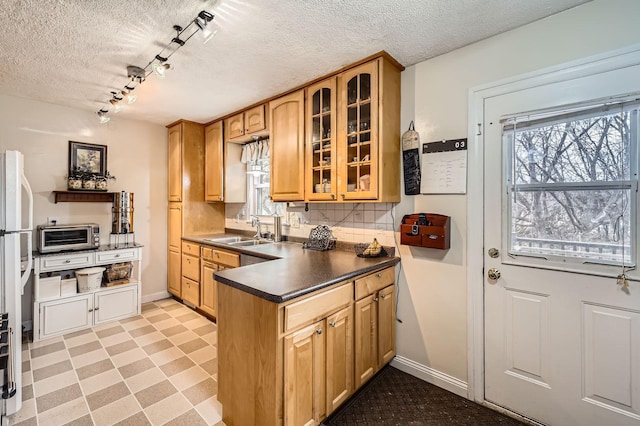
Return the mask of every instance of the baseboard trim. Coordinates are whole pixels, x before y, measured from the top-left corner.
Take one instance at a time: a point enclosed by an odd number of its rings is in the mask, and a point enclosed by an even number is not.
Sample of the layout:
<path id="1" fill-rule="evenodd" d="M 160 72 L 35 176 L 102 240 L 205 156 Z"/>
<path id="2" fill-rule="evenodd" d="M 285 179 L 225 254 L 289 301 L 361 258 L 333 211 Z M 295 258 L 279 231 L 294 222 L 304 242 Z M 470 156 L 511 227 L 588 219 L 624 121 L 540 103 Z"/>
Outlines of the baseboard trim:
<path id="1" fill-rule="evenodd" d="M 160 292 L 144 295 L 143 295 L 141 299 L 141 303 L 146 303 L 171 297 L 171 294 L 166 291 L 162 291 L 164 292 Z"/>
<path id="2" fill-rule="evenodd" d="M 444 389 L 462 397 L 468 398 L 468 383 L 449 375 L 401 356 L 395 356 L 391 363 L 392 366 L 400 370 Z"/>

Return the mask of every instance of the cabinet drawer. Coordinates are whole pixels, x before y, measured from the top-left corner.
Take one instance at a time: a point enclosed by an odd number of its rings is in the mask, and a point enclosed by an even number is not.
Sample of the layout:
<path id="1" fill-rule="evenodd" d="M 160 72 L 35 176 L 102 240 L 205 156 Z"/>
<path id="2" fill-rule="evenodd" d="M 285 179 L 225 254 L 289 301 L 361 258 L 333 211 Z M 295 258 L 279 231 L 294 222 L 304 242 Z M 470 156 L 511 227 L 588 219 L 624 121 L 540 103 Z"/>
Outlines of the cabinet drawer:
<path id="1" fill-rule="evenodd" d="M 348 283 L 341 286 L 305 299 L 291 304 L 285 307 L 284 318 L 284 332 L 293 330 L 309 322 L 323 317 L 352 302 L 353 288 L 352 283 Z"/>
<path id="2" fill-rule="evenodd" d="M 183 254 L 182 257 L 182 276 L 189 278 L 196 281 L 200 281 L 200 271 L 199 258 Z"/>
<path id="3" fill-rule="evenodd" d="M 198 283 L 187 278 L 183 277 L 182 282 L 182 296 L 183 300 L 192 304 L 195 306 L 200 306 L 200 287 Z"/>
<path id="4" fill-rule="evenodd" d="M 72 269 L 90 266 L 94 265 L 95 253 L 93 252 L 85 252 L 87 253 L 70 254 L 55 256 L 46 256 L 40 257 L 40 272 L 54 271 L 59 270 Z"/>
<path id="5" fill-rule="evenodd" d="M 240 254 L 214 249 L 209 249 L 210 251 L 205 254 L 205 249 L 203 249 L 203 259 L 230 267 L 238 267 L 240 264 Z"/>
<path id="6" fill-rule="evenodd" d="M 378 271 L 366 276 L 355 280 L 355 299 L 358 300 L 383 288 L 390 284 L 393 284 L 395 280 L 395 269 L 391 267 L 383 270 Z"/>
<path id="7" fill-rule="evenodd" d="M 198 244 L 190 242 L 183 241 L 182 244 L 182 253 L 185 254 L 190 254 L 190 255 L 199 257 L 200 255 L 200 247 Z"/>
<path id="8" fill-rule="evenodd" d="M 115 250 L 99 252 L 96 253 L 96 264 L 106 264 L 136 260 L 138 259 L 138 249 L 123 249 L 121 250 Z"/>

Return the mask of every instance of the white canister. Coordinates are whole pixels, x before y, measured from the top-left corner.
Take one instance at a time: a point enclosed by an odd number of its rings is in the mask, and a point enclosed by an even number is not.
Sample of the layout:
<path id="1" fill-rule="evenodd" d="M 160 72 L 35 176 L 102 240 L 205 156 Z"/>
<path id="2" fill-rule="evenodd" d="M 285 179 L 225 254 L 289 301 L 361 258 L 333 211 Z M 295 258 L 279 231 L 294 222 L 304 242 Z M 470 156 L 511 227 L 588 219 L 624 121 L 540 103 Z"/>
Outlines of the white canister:
<path id="1" fill-rule="evenodd" d="M 78 281 L 78 288 L 80 293 L 86 292 L 98 289 L 101 285 L 102 281 L 102 275 L 105 269 L 106 268 L 100 267 L 92 267 L 94 268 L 89 268 L 77 270 L 75 272 L 76 277 Z"/>

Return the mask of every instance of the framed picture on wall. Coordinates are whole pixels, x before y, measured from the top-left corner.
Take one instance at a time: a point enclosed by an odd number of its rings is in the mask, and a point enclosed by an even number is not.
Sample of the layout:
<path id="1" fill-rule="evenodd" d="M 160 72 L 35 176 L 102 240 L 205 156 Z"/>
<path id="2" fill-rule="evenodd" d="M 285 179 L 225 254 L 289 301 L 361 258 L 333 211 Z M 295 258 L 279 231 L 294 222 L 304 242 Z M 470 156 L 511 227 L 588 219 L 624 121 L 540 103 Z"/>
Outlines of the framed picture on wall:
<path id="1" fill-rule="evenodd" d="M 100 176 L 105 176 L 107 168 L 107 146 L 80 142 L 69 141 L 69 172 L 77 171 L 88 172 Z"/>

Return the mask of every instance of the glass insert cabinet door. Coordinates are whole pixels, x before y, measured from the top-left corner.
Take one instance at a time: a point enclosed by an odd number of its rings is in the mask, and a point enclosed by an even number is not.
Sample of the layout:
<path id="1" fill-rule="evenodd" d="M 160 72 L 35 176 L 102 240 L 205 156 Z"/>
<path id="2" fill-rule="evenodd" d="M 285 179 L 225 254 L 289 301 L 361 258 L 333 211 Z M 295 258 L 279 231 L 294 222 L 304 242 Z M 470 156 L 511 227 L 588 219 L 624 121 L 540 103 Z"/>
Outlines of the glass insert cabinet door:
<path id="1" fill-rule="evenodd" d="M 336 166 L 337 161 L 336 148 L 336 129 L 337 101 L 336 78 L 334 77 L 315 84 L 307 88 L 307 111 L 306 116 L 309 121 L 306 126 L 307 134 L 307 149 L 306 182 L 308 186 L 306 191 L 308 200 L 337 200 L 337 189 Z"/>
<path id="2" fill-rule="evenodd" d="M 366 64 L 345 72 L 339 78 L 341 100 L 340 104 L 339 131 L 338 145 L 340 162 L 338 166 L 338 191 L 340 198 L 346 200 L 369 199 L 376 199 L 378 194 L 377 184 L 378 178 L 378 81 L 377 62 Z"/>

